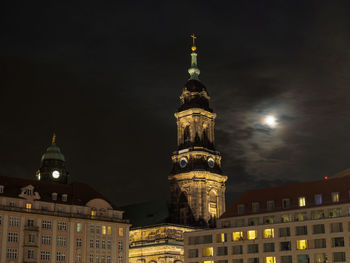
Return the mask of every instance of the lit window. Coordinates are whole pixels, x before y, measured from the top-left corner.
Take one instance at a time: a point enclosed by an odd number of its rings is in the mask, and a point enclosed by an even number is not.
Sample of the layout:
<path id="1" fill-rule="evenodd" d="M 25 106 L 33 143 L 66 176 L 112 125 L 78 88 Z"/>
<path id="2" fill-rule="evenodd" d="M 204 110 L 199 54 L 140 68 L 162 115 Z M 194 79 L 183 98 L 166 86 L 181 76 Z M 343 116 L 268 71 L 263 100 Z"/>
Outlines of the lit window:
<path id="1" fill-rule="evenodd" d="M 214 261 L 203 261 L 203 263 L 214 263 Z"/>
<path id="2" fill-rule="evenodd" d="M 291 222 L 292 220 L 292 215 L 290 214 L 285 214 L 281 216 L 281 222 L 284 223 Z"/>
<path id="3" fill-rule="evenodd" d="M 206 247 L 208 248 L 203 248 L 203 255 L 204 257 L 213 256 L 213 250 L 214 252 L 213 247 Z"/>
<path id="4" fill-rule="evenodd" d="M 255 230 L 251 230 L 247 231 L 247 237 L 249 240 L 253 240 L 257 238 L 257 231 Z"/>
<path id="5" fill-rule="evenodd" d="M 264 230 L 263 234 L 264 238 L 274 238 L 274 230 L 273 228 L 271 229 L 264 229 Z"/>
<path id="6" fill-rule="evenodd" d="M 96 210 L 92 209 L 91 212 L 91 216 L 96 216 Z"/>
<path id="7" fill-rule="evenodd" d="M 217 235 L 217 242 L 220 242 L 218 243 L 222 242 L 226 242 L 226 237 L 225 233 L 220 233 L 218 234 Z"/>
<path id="8" fill-rule="evenodd" d="M 316 196 L 315 194 L 315 204 L 317 205 L 321 205 L 322 203 L 322 195 L 321 194 L 317 194 Z"/>
<path id="9" fill-rule="evenodd" d="M 265 257 L 265 263 L 276 263 L 276 257 L 272 256 L 268 256 L 270 257 Z"/>
<path id="10" fill-rule="evenodd" d="M 26 207 L 25 205 L 26 209 L 31 209 L 32 208 L 32 204 L 28 203 L 26 203 Z"/>
<path id="11" fill-rule="evenodd" d="M 298 199 L 298 203 L 299 207 L 304 207 L 306 205 L 306 201 L 305 197 L 299 197 Z"/>
<path id="12" fill-rule="evenodd" d="M 110 235 L 111 235 L 112 232 L 111 227 L 112 226 L 108 226 L 107 229 L 107 234 Z"/>
<path id="13" fill-rule="evenodd" d="M 232 240 L 235 241 L 243 240 L 243 232 L 233 232 L 232 235 Z"/>
<path id="14" fill-rule="evenodd" d="M 106 226 L 102 226 L 102 234 L 105 235 L 106 235 Z"/>
<path id="15" fill-rule="evenodd" d="M 81 232 L 82 230 L 82 224 L 81 223 L 77 223 L 77 232 Z"/>
<path id="16" fill-rule="evenodd" d="M 299 250 L 303 250 L 307 249 L 307 240 L 297 240 L 297 249 Z"/>
<path id="17" fill-rule="evenodd" d="M 119 228 L 119 236 L 123 236 L 124 234 L 123 228 Z"/>
<path id="18" fill-rule="evenodd" d="M 339 202 L 340 197 L 339 192 L 333 192 L 332 195 L 332 202 Z"/>

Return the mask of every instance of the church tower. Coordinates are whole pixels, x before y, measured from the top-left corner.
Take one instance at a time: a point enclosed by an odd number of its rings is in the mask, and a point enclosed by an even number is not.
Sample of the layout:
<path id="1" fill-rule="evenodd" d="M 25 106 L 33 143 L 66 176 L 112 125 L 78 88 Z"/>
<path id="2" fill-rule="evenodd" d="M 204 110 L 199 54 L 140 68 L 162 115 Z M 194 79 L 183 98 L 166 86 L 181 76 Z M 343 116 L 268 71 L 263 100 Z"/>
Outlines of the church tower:
<path id="1" fill-rule="evenodd" d="M 190 76 L 183 89 L 180 98 L 181 104 L 178 110 L 175 114 L 177 125 L 177 141 L 178 149 L 173 153 L 172 158 L 173 165 L 172 174 L 168 178 L 170 184 L 171 198 L 170 205 L 171 221 L 175 223 L 189 225 L 214 225 L 216 220 L 225 210 L 225 184 L 227 177 L 222 175 L 221 164 L 221 156 L 219 152 L 215 150 L 214 137 L 214 128 L 216 115 L 209 106 L 209 102 L 210 98 L 206 88 L 199 79 L 200 70 L 197 65 L 197 57 L 195 41 L 196 37 L 192 34 L 193 42 L 191 56 L 191 66 L 188 71 Z"/>
<path id="2" fill-rule="evenodd" d="M 36 180 L 55 182 L 65 184 L 67 184 L 69 175 L 65 167 L 65 158 L 60 149 L 56 144 L 56 136 L 54 133 L 52 140 L 52 144 L 48 147 L 46 151 L 42 156 L 39 170 L 36 173 Z"/>

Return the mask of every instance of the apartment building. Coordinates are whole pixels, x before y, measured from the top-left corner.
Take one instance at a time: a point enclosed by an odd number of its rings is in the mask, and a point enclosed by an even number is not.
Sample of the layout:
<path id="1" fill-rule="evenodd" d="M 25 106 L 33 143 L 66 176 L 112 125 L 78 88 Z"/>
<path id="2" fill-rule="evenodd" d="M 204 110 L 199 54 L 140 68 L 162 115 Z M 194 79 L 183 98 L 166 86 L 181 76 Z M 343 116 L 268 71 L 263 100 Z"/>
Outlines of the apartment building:
<path id="1" fill-rule="evenodd" d="M 350 262 L 350 172 L 347 170 L 335 176 L 318 181 L 294 184 L 277 187 L 246 191 L 217 221 L 217 228 L 185 233 L 185 262 L 191 263 L 311 263 Z"/>

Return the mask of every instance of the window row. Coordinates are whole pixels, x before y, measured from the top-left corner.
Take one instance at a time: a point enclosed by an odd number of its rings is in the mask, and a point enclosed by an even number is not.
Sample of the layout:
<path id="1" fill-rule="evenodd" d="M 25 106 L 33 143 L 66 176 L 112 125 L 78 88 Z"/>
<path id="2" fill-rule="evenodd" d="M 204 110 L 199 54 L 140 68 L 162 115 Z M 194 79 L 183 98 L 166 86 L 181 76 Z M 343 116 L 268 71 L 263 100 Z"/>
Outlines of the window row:
<path id="1" fill-rule="evenodd" d="M 107 242 L 104 240 L 95 240 L 95 243 L 94 240 L 90 240 L 90 248 L 95 248 L 100 249 L 98 248 L 107 249 L 111 249 L 111 241 L 109 240 L 107 240 Z M 118 247 L 120 243 L 122 248 L 122 243 L 120 240 L 118 243 Z M 101 247 L 100 245 L 101 243 Z"/>
<path id="2" fill-rule="evenodd" d="M 111 263 L 111 257 L 109 256 L 105 257 L 107 256 L 96 256 L 96 257 L 92 254 L 90 254 L 89 259 L 89 263 Z M 121 263 L 123 262 L 118 262 Z"/>

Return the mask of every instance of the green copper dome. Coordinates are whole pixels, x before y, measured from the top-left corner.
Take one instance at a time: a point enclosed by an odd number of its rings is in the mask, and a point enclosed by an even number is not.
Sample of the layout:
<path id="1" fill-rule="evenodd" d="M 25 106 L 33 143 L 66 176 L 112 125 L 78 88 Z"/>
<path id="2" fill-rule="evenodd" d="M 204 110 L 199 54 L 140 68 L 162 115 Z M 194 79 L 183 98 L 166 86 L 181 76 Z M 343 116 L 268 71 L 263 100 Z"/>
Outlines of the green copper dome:
<path id="1" fill-rule="evenodd" d="M 46 151 L 42 156 L 41 160 L 59 160 L 64 162 L 65 161 L 65 157 L 64 156 L 61 152 L 60 148 L 55 144 L 53 144 L 49 146 Z"/>

